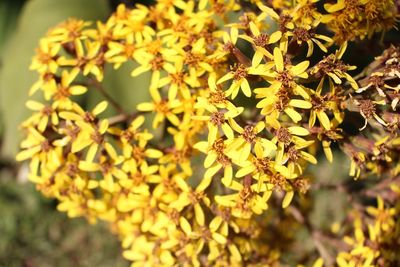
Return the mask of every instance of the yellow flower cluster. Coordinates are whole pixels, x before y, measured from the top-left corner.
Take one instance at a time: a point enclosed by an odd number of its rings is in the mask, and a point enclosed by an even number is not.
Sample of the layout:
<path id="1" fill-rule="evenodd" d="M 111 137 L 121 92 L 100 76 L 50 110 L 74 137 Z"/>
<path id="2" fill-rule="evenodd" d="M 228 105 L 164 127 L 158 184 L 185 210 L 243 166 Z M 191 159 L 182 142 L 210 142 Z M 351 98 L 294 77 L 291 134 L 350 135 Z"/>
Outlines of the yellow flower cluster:
<path id="1" fill-rule="evenodd" d="M 228 266 L 279 266 L 281 246 L 267 241 L 266 224 L 268 207 L 288 208 L 297 193 L 303 195 L 311 188 L 307 165 L 317 163 L 316 156 L 320 147 L 329 162 L 333 161 L 332 144 L 338 142 L 351 159 L 350 175 L 358 178 L 367 173 L 399 175 L 400 166 L 392 167 L 399 157 L 399 114 L 387 111 L 388 105 L 396 111 L 400 87 L 392 82 L 399 79 L 400 53 L 394 46 L 379 59 L 382 68 L 369 76 L 366 85 L 361 88 L 350 73 L 356 68 L 342 60 L 348 41 L 355 38 L 342 31 L 354 31 L 359 38 L 394 26 L 388 17 L 394 5 L 391 1 L 381 1 L 374 14 L 359 12 L 349 20 L 347 16 L 352 4 L 366 9 L 379 1 L 342 1 L 325 7 L 330 14 L 319 14 L 318 0 L 300 0 L 282 4 L 274 0 L 271 7 L 259 1 L 209 0 L 191 1 L 159 0 L 153 7 L 138 5 L 132 10 L 121 4 L 108 20 L 93 27 L 87 22 L 71 19 L 50 30 L 41 41 L 30 68 L 39 73 L 39 79 L 32 87 L 30 93 L 42 92 L 43 101 L 28 100 L 27 106 L 34 113 L 21 125 L 26 134 L 16 160 L 30 160 L 29 178 L 45 196 L 59 199 L 58 209 L 72 217 L 83 216 L 93 223 L 98 219 L 108 221 L 121 240 L 125 257 L 133 262 L 133 266 Z M 105 73 L 128 62 L 134 62 L 131 76 L 151 73 L 149 102 L 139 103 L 136 114 L 127 114 L 101 85 Z M 364 132 L 372 132 L 375 142 L 366 136 L 347 136 L 341 124 L 351 123 L 354 112 L 365 118 Z M 87 91 L 99 91 L 106 98 L 93 107 L 84 107 Z M 322 24 L 335 32 L 334 40 L 323 33 Z M 348 262 L 348 256 L 340 256 L 338 263 Z M 314 266 L 323 266 L 323 259 L 317 259 Z M 152 122 L 152 129 L 146 129 L 146 120 Z M 109 117 L 111 109 L 120 114 Z M 380 199 L 378 210 L 383 209 Z M 348 23 L 357 28 L 348 28 Z M 279 220 L 273 227 L 281 225 Z"/>
<path id="2" fill-rule="evenodd" d="M 400 230 L 400 223 L 398 215 L 400 206 L 384 208 L 384 200 L 380 197 L 377 198 L 377 207 L 366 207 L 366 213 L 369 218 L 366 220 L 362 220 L 362 215 L 358 213 L 354 214 L 353 235 L 344 237 L 345 244 L 349 247 L 348 251 L 339 253 L 336 259 L 338 267 L 355 266 L 396 266 L 398 262 L 398 252 L 399 242 L 398 238 Z M 400 191 L 398 185 L 392 187 L 392 191 L 398 198 Z M 367 224 L 363 223 L 367 220 Z"/>
<path id="3" fill-rule="evenodd" d="M 394 0 L 387 0 L 383 1 L 377 0 L 338 0 L 333 3 L 328 3 L 323 6 L 329 14 L 324 16 L 322 20 L 335 34 L 335 39 L 340 42 L 351 40 L 358 38 L 363 39 L 367 37 L 371 37 L 374 33 L 389 30 L 395 25 L 398 17 L 398 8 Z"/>
<path id="4" fill-rule="evenodd" d="M 375 33 L 382 32 L 384 33 L 392 29 L 396 24 L 399 17 L 398 12 L 398 3 L 393 0 L 387 0 L 383 1 L 377 0 L 337 0 L 331 1 L 309 0 L 270 0 L 272 7 L 281 11 L 281 16 L 290 16 L 298 23 L 306 27 L 315 26 L 319 24 L 324 24 L 328 29 L 334 33 L 334 38 L 336 42 L 341 43 L 348 41 L 352 41 L 359 39 L 371 38 Z"/>

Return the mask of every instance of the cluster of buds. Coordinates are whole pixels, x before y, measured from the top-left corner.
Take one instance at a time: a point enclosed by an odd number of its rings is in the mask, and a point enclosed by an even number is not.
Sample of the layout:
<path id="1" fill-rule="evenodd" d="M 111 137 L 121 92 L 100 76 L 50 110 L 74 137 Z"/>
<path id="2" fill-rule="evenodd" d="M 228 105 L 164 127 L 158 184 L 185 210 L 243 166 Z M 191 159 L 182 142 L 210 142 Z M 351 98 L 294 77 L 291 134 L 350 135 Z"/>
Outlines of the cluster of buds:
<path id="1" fill-rule="evenodd" d="M 40 75 L 29 94 L 42 93 L 43 101 L 28 100 L 27 105 L 33 115 L 21 124 L 25 135 L 17 161 L 29 160 L 29 178 L 43 194 L 59 201 L 58 209 L 73 217 L 82 216 L 93 222 L 99 219 L 107 221 L 121 240 L 125 257 L 133 262 L 133 266 L 199 266 L 218 265 L 279 266 L 295 241 L 292 232 L 304 227 L 315 237 L 302 200 L 313 198 L 307 193 L 319 179 L 313 178 L 308 166 L 324 159 L 316 156 L 320 150 L 329 162 L 334 162 L 332 149 L 343 150 L 350 160 L 349 176 L 379 186 L 365 190 L 367 197 L 379 197 L 377 206 L 361 210 L 353 217 L 356 238 L 346 236 L 347 246 L 337 248 L 337 264 L 341 266 L 368 266 L 382 262 L 386 264 L 399 262 L 399 256 L 394 253 L 400 235 L 398 222 L 399 209 L 393 208 L 400 200 L 396 190 L 386 191 L 399 174 L 400 116 L 396 111 L 400 94 L 400 49 L 394 46 L 387 49 L 361 74 L 354 78 L 351 72 L 357 68 L 342 59 L 350 41 L 391 29 L 395 24 L 396 8 L 392 1 L 339 0 L 337 4 L 326 4 L 323 11 L 319 0 L 273 1 L 270 5 L 259 1 L 212 0 L 188 1 L 158 0 L 154 6 L 137 5 L 131 10 L 121 4 L 106 22 L 98 22 L 94 28 L 87 22 L 71 19 L 50 30 L 42 40 L 30 67 Z M 135 113 L 128 113 L 113 97 L 112 88 L 103 88 L 103 74 L 130 62 L 135 64 L 130 75 L 136 77 L 148 72 L 151 77 L 148 88 L 132 88 L 132 95 L 137 90 L 148 90 L 151 99 L 138 105 Z M 320 240 L 315 240 L 316 251 L 302 251 L 297 263 L 331 266 L 333 259 L 321 247 Z M 376 218 L 369 237 L 374 242 L 391 234 L 391 246 L 372 247 L 359 237 L 363 218 L 369 216 Z M 100 93 L 104 99 L 92 107 L 84 105 L 86 93 L 91 91 Z M 358 255 L 357 247 L 360 243 L 375 251 L 372 256 L 364 251 Z M 390 217 L 392 221 L 382 223 L 383 216 Z M 384 210 L 384 202 L 394 206 Z M 379 5 L 377 9 L 371 10 L 371 5 Z M 356 35 L 349 36 L 347 31 L 353 31 Z M 379 176 L 379 181 L 367 177 Z"/>

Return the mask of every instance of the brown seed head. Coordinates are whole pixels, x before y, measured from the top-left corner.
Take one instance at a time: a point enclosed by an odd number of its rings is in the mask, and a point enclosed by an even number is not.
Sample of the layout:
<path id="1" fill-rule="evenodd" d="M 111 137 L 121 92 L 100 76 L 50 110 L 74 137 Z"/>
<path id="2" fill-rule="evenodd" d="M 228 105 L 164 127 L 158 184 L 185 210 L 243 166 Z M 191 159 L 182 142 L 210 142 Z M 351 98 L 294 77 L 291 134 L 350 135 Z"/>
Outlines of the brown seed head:
<path id="1" fill-rule="evenodd" d="M 270 37 L 266 34 L 260 34 L 260 35 L 253 37 L 253 40 L 255 45 L 260 47 L 264 47 L 268 44 L 269 38 Z"/>
<path id="2" fill-rule="evenodd" d="M 296 38 L 297 39 L 303 42 L 305 42 L 309 40 L 313 37 L 314 34 L 306 29 L 301 27 L 296 27 L 293 32 Z"/>
<path id="3" fill-rule="evenodd" d="M 236 80 L 237 81 L 247 77 L 248 73 L 247 74 L 247 70 L 245 65 L 239 63 L 237 66 L 235 71 L 234 72 L 234 80 Z"/>
<path id="4" fill-rule="evenodd" d="M 254 127 L 252 125 L 248 125 L 244 127 L 244 132 L 242 133 L 242 137 L 244 138 L 246 142 L 250 143 L 254 143 L 256 138 L 257 137 L 255 132 L 254 131 Z"/>
<path id="5" fill-rule="evenodd" d="M 275 136 L 277 137 L 278 141 L 287 145 L 291 143 L 291 135 L 288 129 L 284 127 L 280 127 L 277 131 L 276 129 Z"/>
<path id="6" fill-rule="evenodd" d="M 376 107 L 375 103 L 370 100 L 359 100 L 359 104 L 360 112 L 364 117 L 368 119 L 369 118 L 373 117 L 376 111 Z"/>
<path id="7" fill-rule="evenodd" d="M 212 123 L 217 126 L 219 126 L 223 124 L 224 122 L 225 124 L 225 120 L 224 113 L 219 111 L 217 112 L 215 112 L 211 114 L 210 119 L 211 123 Z"/>

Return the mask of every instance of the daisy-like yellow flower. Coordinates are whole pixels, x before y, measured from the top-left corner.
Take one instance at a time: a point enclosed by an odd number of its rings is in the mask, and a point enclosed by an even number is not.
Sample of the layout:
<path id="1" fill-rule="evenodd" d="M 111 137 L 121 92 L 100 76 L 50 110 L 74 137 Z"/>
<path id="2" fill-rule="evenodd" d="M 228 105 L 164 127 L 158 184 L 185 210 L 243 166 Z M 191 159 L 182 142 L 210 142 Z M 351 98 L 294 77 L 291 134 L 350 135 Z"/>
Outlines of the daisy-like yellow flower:
<path id="1" fill-rule="evenodd" d="M 84 111 L 77 103 L 73 103 L 71 111 L 64 111 L 60 112 L 59 116 L 64 119 L 74 121 L 83 121 L 88 123 L 92 123 L 96 121 L 98 115 L 102 113 L 106 110 L 108 106 L 108 102 L 106 101 L 102 101 L 96 105 L 92 110 L 93 111 Z"/>
<path id="2" fill-rule="evenodd" d="M 211 114 L 209 115 L 193 116 L 192 119 L 197 120 L 203 121 L 207 121 L 208 131 L 209 129 L 208 137 L 208 141 L 211 145 L 218 138 L 219 134 L 219 129 L 221 128 L 223 132 L 228 139 L 231 139 L 235 136 L 232 129 L 228 122 L 232 119 L 238 116 L 243 112 L 244 108 L 242 107 L 236 107 L 232 104 L 227 106 L 227 110 L 218 110 L 215 106 L 201 103 L 202 104 L 195 104 L 199 107 L 204 108 Z"/>
<path id="3" fill-rule="evenodd" d="M 283 86 L 286 87 L 292 87 L 296 90 L 300 90 L 298 94 L 302 95 L 301 93 L 303 90 L 296 88 L 299 86 L 295 82 L 295 78 L 301 78 L 305 79 L 309 77 L 306 71 L 309 65 L 309 61 L 305 61 L 301 62 L 296 65 L 287 64 L 286 58 L 284 58 L 283 51 L 279 48 L 275 47 L 273 52 L 274 62 L 274 70 L 271 70 L 270 73 L 266 74 L 267 80 L 273 84 L 278 84 L 277 87 Z"/>
<path id="4" fill-rule="evenodd" d="M 336 121 L 340 123 L 342 120 L 343 115 L 340 112 L 334 101 L 330 99 L 333 94 L 328 94 L 322 95 L 322 87 L 325 79 L 321 79 L 316 91 L 311 94 L 311 100 L 312 108 L 310 112 L 309 123 L 309 127 L 313 127 L 317 119 L 322 127 L 329 131 L 332 127 L 331 124 L 332 124 L 327 114 L 327 110 L 332 110 L 334 114 Z"/>
<path id="5" fill-rule="evenodd" d="M 240 63 L 233 67 L 231 71 L 223 76 L 217 81 L 217 85 L 225 82 L 229 80 L 233 80 L 229 87 L 226 91 L 226 95 L 232 97 L 230 98 L 235 99 L 238 94 L 240 89 L 241 89 L 245 96 L 250 97 L 252 94 L 252 90 L 248 81 L 248 75 L 255 75 L 261 72 L 260 65 L 256 67 L 252 66 L 248 67 Z M 265 71 L 265 68 L 262 69 Z"/>
<path id="6" fill-rule="evenodd" d="M 303 136 L 307 136 L 310 134 L 308 130 L 304 128 L 299 126 L 295 126 L 285 127 L 280 126 L 279 128 L 275 129 L 274 137 L 271 141 L 277 144 L 277 148 L 275 160 L 278 165 L 283 165 L 287 164 L 288 168 L 288 172 L 284 173 L 285 176 L 289 178 L 293 178 L 297 177 L 303 173 L 304 165 L 299 159 L 302 159 L 313 164 L 318 163 L 314 156 L 309 153 L 301 150 L 308 147 L 315 142 L 313 140 L 309 141 L 302 138 Z M 287 171 L 284 169 L 280 169 L 280 171 Z"/>
<path id="7" fill-rule="evenodd" d="M 123 168 L 127 171 L 134 169 L 146 162 L 147 159 L 160 159 L 163 155 L 163 154 L 160 150 L 149 147 L 148 146 L 148 141 L 145 139 L 147 136 L 144 135 L 144 138 L 141 138 L 138 143 L 130 145 L 130 148 L 126 149 L 125 153 L 130 152 L 132 153 L 130 154 L 125 154 L 126 159 L 125 159 Z M 129 147 L 128 143 L 126 146 Z M 139 136 L 142 137 L 143 135 Z"/>
<path id="8" fill-rule="evenodd" d="M 185 99 L 190 99 L 191 97 L 189 88 L 195 88 L 201 86 L 197 78 L 197 75 L 193 76 L 189 76 L 185 70 L 183 59 L 179 59 L 173 64 L 168 64 L 170 63 L 165 64 L 164 68 L 168 73 L 167 77 L 160 78 L 158 85 L 159 89 L 160 88 L 167 86 L 168 90 L 168 100 L 171 101 L 177 98 L 178 94 Z"/>
<path id="9" fill-rule="evenodd" d="M 357 82 L 346 72 L 356 69 L 356 67 L 345 64 L 341 59 L 347 47 L 347 41 L 340 46 L 340 47 L 335 54 L 331 54 L 326 57 L 318 63 L 313 67 L 311 68 L 310 73 L 314 75 L 319 78 L 324 78 L 325 75 L 328 75 L 329 79 L 333 81 L 336 84 L 343 84 L 341 79 L 345 79 L 349 83 L 353 89 L 357 90 L 359 88 Z"/>
<path id="10" fill-rule="evenodd" d="M 137 61 L 140 65 L 131 72 L 131 76 L 135 77 L 143 73 L 151 71 L 152 75 L 151 77 L 150 88 L 158 88 L 159 81 L 161 76 L 161 71 L 165 68 L 165 64 L 168 62 L 167 59 L 173 60 L 176 58 L 177 52 L 172 49 L 164 48 L 160 40 L 158 39 L 150 43 L 144 48 L 137 50 L 136 57 Z"/>
<path id="11" fill-rule="evenodd" d="M 114 69 L 118 69 L 122 64 L 131 59 L 135 59 L 137 50 L 137 45 L 134 40 L 134 34 L 132 33 L 128 35 L 127 35 L 124 43 L 118 42 L 111 42 L 111 41 L 107 43 L 109 49 L 108 50 L 104 55 L 105 59 L 109 62 L 113 64 L 114 64 Z"/>
<path id="12" fill-rule="evenodd" d="M 49 73 L 56 73 L 58 69 L 57 54 L 60 52 L 61 46 L 59 43 L 55 43 L 45 38 L 42 38 L 39 43 L 39 47 L 37 50 L 37 54 L 33 58 L 30 67 L 31 70 L 37 70 L 40 74 Z"/>
<path id="13" fill-rule="evenodd" d="M 50 30 L 49 35 L 49 40 L 60 43 L 65 44 L 72 42 L 76 39 L 84 39 L 83 32 L 86 27 L 92 24 L 90 22 L 79 19 L 73 18 L 68 18 L 68 19 L 60 24 L 56 27 Z"/>
<path id="14" fill-rule="evenodd" d="M 50 121 L 52 125 L 57 126 L 59 122 L 58 114 L 57 113 L 52 107 L 36 101 L 32 100 L 28 100 L 26 104 L 26 105 L 29 109 L 37 112 L 37 113 L 31 116 L 28 120 L 23 123 L 23 126 L 34 125 L 35 127 L 36 125 L 39 132 L 44 132 L 48 125 L 49 121 Z"/>
<path id="15" fill-rule="evenodd" d="M 180 53 L 183 57 L 184 63 L 188 70 L 189 75 L 191 80 L 196 80 L 200 77 L 206 72 L 213 72 L 213 68 L 208 61 L 210 61 L 208 53 L 208 45 L 212 46 L 212 42 L 216 42 L 214 36 L 205 36 L 200 38 L 193 43 L 188 46 L 183 48 Z M 206 41 L 207 37 L 211 39 Z"/>
<path id="16" fill-rule="evenodd" d="M 153 120 L 153 128 L 157 128 L 161 122 L 163 122 L 166 117 L 173 125 L 178 126 L 180 121 L 176 114 L 178 112 L 177 109 L 183 104 L 177 98 L 171 101 L 164 99 L 162 99 L 158 89 L 153 87 L 150 91 L 151 96 L 153 101 L 151 102 L 141 103 L 136 107 L 140 111 L 148 112 L 150 111 L 157 112 Z"/>
<path id="17" fill-rule="evenodd" d="M 74 153 L 78 152 L 88 147 L 89 147 L 86 156 L 86 161 L 93 161 L 96 156 L 100 146 L 104 146 L 104 148 L 110 152 L 109 154 L 114 156 L 116 154 L 111 144 L 105 141 L 104 136 L 106 134 L 109 124 L 107 119 L 103 119 L 97 124 L 89 123 L 83 120 L 78 120 L 74 123 L 80 128 L 80 130 L 76 138 L 72 143 L 71 152 Z"/>
<path id="18" fill-rule="evenodd" d="M 40 157 L 42 162 L 48 162 L 55 165 L 59 164 L 60 160 L 60 155 L 55 151 L 57 151 L 52 145 L 48 139 L 35 129 L 31 127 L 27 129 L 29 134 L 25 140 L 21 144 L 22 151 L 18 153 L 16 157 L 17 161 L 23 161 L 30 158 L 34 161 L 33 157 Z M 51 163 L 53 159 L 54 163 Z"/>
<path id="19" fill-rule="evenodd" d="M 63 56 L 58 59 L 59 66 L 69 66 L 73 67 L 78 71 L 83 70 L 82 73 L 86 76 L 90 74 L 94 75 L 98 81 L 102 81 L 103 77 L 103 66 L 104 62 L 103 55 L 100 50 L 101 48 L 101 43 L 97 41 L 93 41 L 89 39 L 82 40 L 78 39 L 75 39 L 74 44 L 74 48 L 76 56 L 72 58 Z"/>
<path id="20" fill-rule="evenodd" d="M 74 69 L 69 72 L 67 70 L 63 70 L 60 83 L 58 84 L 53 80 L 49 83 L 48 83 L 44 89 L 44 94 L 46 99 L 50 99 L 52 97 L 54 101 L 51 108 L 58 109 L 63 109 L 68 110 L 72 109 L 73 103 L 71 99 L 72 96 L 84 94 L 87 90 L 86 86 L 80 85 L 71 85 L 76 78 L 79 73 L 79 69 Z"/>
<path id="21" fill-rule="evenodd" d="M 119 137 L 121 143 L 123 154 L 126 158 L 132 157 L 131 156 L 134 148 L 131 143 L 134 142 L 138 142 L 142 144 L 142 148 L 147 142 L 153 138 L 153 135 L 145 131 L 141 131 L 140 128 L 143 124 L 145 120 L 144 116 L 139 116 L 134 119 L 126 130 L 122 130 L 117 127 L 109 127 L 108 132 Z"/>
<path id="22" fill-rule="evenodd" d="M 240 134 L 239 136 L 234 138 L 234 139 L 227 149 L 232 155 L 233 160 L 240 163 L 246 161 L 250 155 L 253 147 L 258 150 L 261 147 L 268 151 L 272 151 L 276 150 L 275 144 L 269 140 L 265 138 L 258 135 L 265 129 L 265 122 L 261 121 L 254 125 L 246 125 L 245 127 L 241 127 L 234 119 L 231 119 L 230 122 L 233 130 Z"/>
<path id="23" fill-rule="evenodd" d="M 269 151 L 265 149 L 260 145 L 255 144 L 255 155 L 251 154 L 249 158 L 245 161 L 238 164 L 240 168 L 237 171 L 235 176 L 239 178 L 244 177 L 248 175 L 257 180 L 258 187 L 256 192 L 258 192 L 263 185 L 265 183 L 272 179 L 271 177 L 275 176 L 279 171 L 286 175 L 290 172 L 285 167 L 281 165 L 277 165 L 272 158 L 276 151 Z"/>
<path id="24" fill-rule="evenodd" d="M 308 27 L 296 27 L 289 35 L 289 36 L 293 34 L 293 36 L 296 40 L 298 45 L 302 45 L 304 41 L 308 46 L 307 53 L 306 57 L 310 57 L 313 53 L 314 49 L 314 44 L 316 44 L 323 52 L 327 53 L 327 46 L 329 46 L 334 41 L 332 39 L 324 35 L 314 33 L 312 28 L 310 26 Z M 326 42 L 326 44 L 322 44 L 321 40 Z"/>
<path id="25" fill-rule="evenodd" d="M 238 37 L 247 41 L 255 46 L 255 52 L 252 59 L 252 66 L 258 66 L 265 57 L 269 59 L 273 59 L 273 55 L 267 50 L 268 45 L 275 43 L 279 41 L 282 35 L 281 31 L 276 31 L 269 35 L 265 33 L 261 33 L 257 26 L 253 22 L 249 22 L 249 26 L 252 36 L 253 37 L 243 34 Z"/>
<path id="26" fill-rule="evenodd" d="M 114 192 L 118 189 L 119 185 L 115 181 L 114 177 L 121 180 L 127 179 L 127 174 L 118 167 L 121 163 L 123 159 L 122 157 L 119 157 L 114 160 L 108 160 L 103 155 L 100 159 L 99 163 L 88 161 L 79 161 L 79 169 L 84 171 L 91 172 L 101 172 L 104 178 L 99 182 L 99 186 L 104 189 L 110 192 Z M 110 152 L 113 153 L 115 152 Z"/>
<path id="27" fill-rule="evenodd" d="M 322 15 L 318 10 L 317 5 L 319 1 L 320 0 L 296 0 L 296 4 L 293 9 L 292 14 L 293 12 L 293 21 L 297 24 L 302 26 L 311 25 L 315 23 L 316 22 L 320 23 L 319 22 L 322 16 Z"/>
<path id="28" fill-rule="evenodd" d="M 394 208 L 385 208 L 384 201 L 382 197 L 378 196 L 377 201 L 377 207 L 371 207 L 371 206 L 366 208 L 367 213 L 375 218 L 375 235 L 379 235 L 381 231 L 386 232 L 393 228 L 394 228 L 396 223 L 394 219 L 394 215 L 396 214 L 396 209 Z"/>
<path id="29" fill-rule="evenodd" d="M 204 179 L 208 179 L 213 177 L 216 173 L 223 169 L 224 173 L 221 181 L 225 186 L 229 186 L 231 184 L 233 176 L 233 169 L 231 160 L 227 154 L 228 152 L 226 149 L 230 142 L 229 140 L 225 140 L 221 138 L 214 140 L 214 143 L 209 143 L 205 141 L 202 141 L 195 144 L 194 147 L 196 149 L 207 155 L 204 162 L 204 166 L 207 170 L 204 175 Z"/>
<path id="30" fill-rule="evenodd" d="M 303 87 L 296 83 L 295 77 L 304 78 L 308 77 L 306 70 L 310 62 L 306 61 L 302 62 L 294 66 L 290 66 L 284 63 L 282 52 L 279 48 L 274 48 L 274 59 L 275 69 L 265 74 L 267 80 L 271 85 L 265 88 L 259 88 L 255 89 L 256 97 L 259 98 L 264 98 L 256 106 L 261 109 L 261 114 L 266 115 L 270 115 L 270 117 L 278 118 L 281 111 L 284 111 L 295 123 L 302 119 L 301 115 L 293 108 L 296 107 L 304 109 L 308 109 L 312 107 L 311 103 L 308 100 L 310 97 L 308 92 Z M 294 99 L 291 95 L 300 95 L 305 100 L 299 99 Z"/>
<path id="31" fill-rule="evenodd" d="M 226 108 L 230 105 L 232 105 L 230 101 L 227 98 L 224 91 L 221 88 L 221 86 L 217 85 L 216 80 L 216 74 L 211 72 L 207 80 L 208 84 L 208 87 L 205 94 L 197 97 L 195 108 L 201 109 L 199 108 L 205 109 L 208 105 L 214 106 L 220 109 L 222 109 Z"/>
<path id="32" fill-rule="evenodd" d="M 236 181 L 232 181 L 231 185 L 228 187 L 232 190 L 236 192 L 236 193 L 225 195 L 219 195 L 215 196 L 215 201 L 220 205 L 226 207 L 231 208 L 232 215 L 239 218 L 250 218 L 254 212 L 254 214 L 260 214 L 268 208 L 267 202 L 271 195 L 272 191 L 267 190 L 267 185 L 262 185 L 260 189 L 257 183 L 252 184 L 252 179 L 249 175 L 243 178 L 242 183 Z"/>
<path id="33" fill-rule="evenodd" d="M 212 177 L 203 178 L 203 180 L 197 185 L 195 189 L 192 189 L 182 177 L 178 175 L 174 177 L 175 182 L 182 192 L 177 200 L 171 203 L 171 208 L 177 209 L 179 211 L 188 206 L 193 206 L 195 219 L 198 225 L 203 226 L 205 225 L 205 215 L 202 207 L 203 205 L 206 207 L 210 205 L 210 200 L 204 192 L 210 184 L 212 180 Z M 185 232 L 191 232 L 190 230 Z"/>

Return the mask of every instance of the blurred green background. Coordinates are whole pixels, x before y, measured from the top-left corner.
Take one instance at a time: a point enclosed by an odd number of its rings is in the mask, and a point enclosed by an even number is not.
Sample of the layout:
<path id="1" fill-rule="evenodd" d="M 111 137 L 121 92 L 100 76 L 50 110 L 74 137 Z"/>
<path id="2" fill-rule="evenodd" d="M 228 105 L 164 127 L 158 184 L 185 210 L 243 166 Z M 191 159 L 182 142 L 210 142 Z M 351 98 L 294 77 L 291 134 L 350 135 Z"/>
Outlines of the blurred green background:
<path id="1" fill-rule="evenodd" d="M 93 21 L 106 19 L 119 2 L 127 1 L 95 0 L 0 0 L 0 7 L 0 266 L 25 266 L 30 267 L 39 266 L 43 267 L 52 266 L 129 266 L 128 262 L 121 258 L 121 250 L 117 238 L 110 233 L 104 224 L 90 225 L 83 219 L 68 219 L 66 215 L 56 211 L 56 202 L 42 197 L 26 179 L 27 166 L 15 163 L 14 158 L 21 136 L 17 127 L 29 114 L 24 104 L 28 97 L 28 90 L 37 78 L 36 73 L 29 71 L 28 67 L 40 37 L 44 36 L 49 28 L 56 25 L 69 17 L 74 17 Z M 133 85 L 120 77 L 129 77 L 126 73 L 129 69 L 123 69 L 106 78 L 106 82 L 113 84 L 114 93 L 130 105 L 140 100 L 141 96 L 123 95 L 129 92 L 126 87 Z"/>

